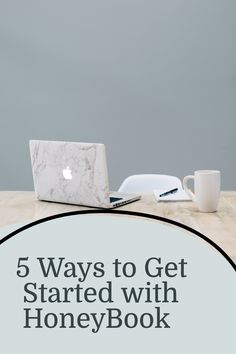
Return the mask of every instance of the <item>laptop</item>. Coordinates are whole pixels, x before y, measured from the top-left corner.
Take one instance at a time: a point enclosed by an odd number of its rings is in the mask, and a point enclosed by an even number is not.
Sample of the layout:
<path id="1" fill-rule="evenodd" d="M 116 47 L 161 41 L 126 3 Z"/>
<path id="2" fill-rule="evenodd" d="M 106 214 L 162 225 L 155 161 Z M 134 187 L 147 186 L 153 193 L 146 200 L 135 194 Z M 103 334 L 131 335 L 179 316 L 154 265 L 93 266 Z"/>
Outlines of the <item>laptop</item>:
<path id="1" fill-rule="evenodd" d="M 29 140 L 33 178 L 35 191 L 37 199 L 41 200 L 79 205 L 102 208 L 112 208 L 120 206 L 124 204 L 138 200 L 142 196 L 135 194 L 125 194 L 117 192 L 110 193 L 105 146 L 104 144 L 72 142 L 33 140 Z"/>

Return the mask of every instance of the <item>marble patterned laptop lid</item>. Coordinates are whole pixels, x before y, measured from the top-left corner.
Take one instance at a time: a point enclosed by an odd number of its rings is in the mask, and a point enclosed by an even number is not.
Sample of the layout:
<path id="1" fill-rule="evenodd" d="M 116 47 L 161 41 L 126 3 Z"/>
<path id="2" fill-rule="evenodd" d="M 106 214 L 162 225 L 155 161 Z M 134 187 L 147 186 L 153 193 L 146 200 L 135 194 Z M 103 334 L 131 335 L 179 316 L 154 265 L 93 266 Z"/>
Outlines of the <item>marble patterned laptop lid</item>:
<path id="1" fill-rule="evenodd" d="M 32 169 L 35 190 L 37 199 L 41 200 L 98 207 L 106 208 L 110 206 L 109 195 L 109 185 L 105 145 L 103 144 L 72 142 L 54 141 L 30 140 L 30 149 Z"/>

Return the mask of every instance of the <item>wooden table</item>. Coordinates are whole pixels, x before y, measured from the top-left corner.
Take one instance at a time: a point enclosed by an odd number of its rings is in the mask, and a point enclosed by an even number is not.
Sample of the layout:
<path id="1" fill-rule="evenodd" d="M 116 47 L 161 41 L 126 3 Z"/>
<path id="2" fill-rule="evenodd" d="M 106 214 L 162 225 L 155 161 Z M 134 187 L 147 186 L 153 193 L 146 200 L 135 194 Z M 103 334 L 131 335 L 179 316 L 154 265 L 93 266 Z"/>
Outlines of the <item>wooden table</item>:
<path id="1" fill-rule="evenodd" d="M 157 203 L 152 193 L 145 194 L 140 201 L 133 202 L 117 209 L 124 210 L 147 213 L 164 217 L 180 222 L 200 232 L 212 240 L 222 248 L 236 264 L 236 192 L 228 191 L 226 192 L 221 192 L 221 196 L 218 211 L 215 213 L 202 213 L 198 211 L 193 202 L 161 202 Z M 70 211 L 90 209 L 85 207 L 62 204 L 44 202 L 35 200 L 34 192 L 5 191 L 0 193 L 0 227 L 16 223 L 29 222 L 48 216 Z"/>

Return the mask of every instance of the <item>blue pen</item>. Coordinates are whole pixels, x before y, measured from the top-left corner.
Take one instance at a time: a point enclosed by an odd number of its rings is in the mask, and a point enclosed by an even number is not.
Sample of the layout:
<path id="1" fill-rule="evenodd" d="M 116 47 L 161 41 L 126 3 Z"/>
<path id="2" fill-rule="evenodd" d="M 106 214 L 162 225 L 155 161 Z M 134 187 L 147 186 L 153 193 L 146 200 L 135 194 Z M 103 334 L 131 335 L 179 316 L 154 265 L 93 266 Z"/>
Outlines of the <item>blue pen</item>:
<path id="1" fill-rule="evenodd" d="M 159 195 L 159 197 L 162 197 L 167 196 L 167 195 L 176 193 L 178 190 L 178 188 L 177 188 L 170 190 Z"/>

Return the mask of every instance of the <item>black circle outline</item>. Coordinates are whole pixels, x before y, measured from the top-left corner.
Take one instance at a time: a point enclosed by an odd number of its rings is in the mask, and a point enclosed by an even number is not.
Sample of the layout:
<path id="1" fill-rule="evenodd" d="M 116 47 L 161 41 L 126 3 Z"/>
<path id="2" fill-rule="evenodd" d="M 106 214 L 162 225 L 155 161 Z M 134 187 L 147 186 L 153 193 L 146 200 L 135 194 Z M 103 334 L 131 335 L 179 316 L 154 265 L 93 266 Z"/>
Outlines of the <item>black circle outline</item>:
<path id="1" fill-rule="evenodd" d="M 152 219 L 156 220 L 176 226 L 186 230 L 194 234 L 204 240 L 212 246 L 219 252 L 220 252 L 233 268 L 236 272 L 236 265 L 233 261 L 227 254 L 224 250 L 213 241 L 201 233 L 186 225 L 168 218 L 163 217 L 141 212 L 137 212 L 120 210 L 100 210 L 90 210 L 74 211 L 63 213 L 53 215 L 43 218 L 39 219 L 27 224 L 12 232 L 7 235 L 0 240 L 0 245 L 1 245 L 8 240 L 21 232 L 34 226 L 48 221 L 64 217 L 76 215 L 91 214 L 108 214 L 125 215 L 129 215 Z"/>

